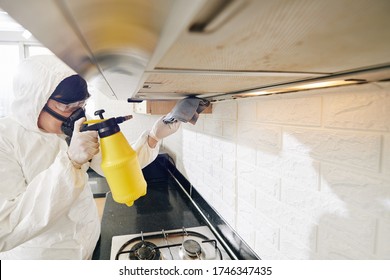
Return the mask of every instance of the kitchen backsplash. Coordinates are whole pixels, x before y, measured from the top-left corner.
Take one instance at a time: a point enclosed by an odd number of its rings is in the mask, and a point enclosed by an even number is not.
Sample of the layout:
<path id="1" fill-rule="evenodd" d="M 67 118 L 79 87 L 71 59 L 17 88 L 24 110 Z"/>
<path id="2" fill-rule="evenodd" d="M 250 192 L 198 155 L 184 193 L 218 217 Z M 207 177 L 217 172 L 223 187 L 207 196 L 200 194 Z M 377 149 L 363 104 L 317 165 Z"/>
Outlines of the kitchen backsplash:
<path id="1" fill-rule="evenodd" d="M 213 115 L 203 115 L 195 126 L 184 124 L 180 133 L 164 140 L 164 147 L 174 155 L 178 168 L 204 197 L 255 251 L 263 259 L 390 259 L 390 83 L 383 83 L 320 90 L 276 96 L 267 96 L 213 104 Z"/>
<path id="2" fill-rule="evenodd" d="M 195 126 L 185 123 L 177 133 L 164 140 L 163 146 L 174 159 L 180 171 L 262 259 L 390 259 L 390 82 L 311 91 L 214 103 L 212 114 L 202 115 Z M 133 140 L 145 129 L 150 128 L 158 117 L 135 114 L 133 120 L 122 125 L 122 129 L 129 140 Z M 114 114 L 129 112 L 129 103 L 121 109 L 115 101 L 104 100 L 103 107 L 111 107 Z"/>

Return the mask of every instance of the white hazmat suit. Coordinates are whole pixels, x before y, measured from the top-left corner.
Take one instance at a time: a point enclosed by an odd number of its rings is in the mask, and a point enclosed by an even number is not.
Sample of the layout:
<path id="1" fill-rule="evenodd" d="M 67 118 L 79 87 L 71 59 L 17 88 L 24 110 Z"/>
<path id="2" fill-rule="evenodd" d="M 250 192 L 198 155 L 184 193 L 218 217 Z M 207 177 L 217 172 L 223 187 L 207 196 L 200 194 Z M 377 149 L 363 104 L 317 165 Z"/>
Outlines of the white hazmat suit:
<path id="1" fill-rule="evenodd" d="M 0 259 L 90 259 L 100 234 L 100 221 L 87 176 L 88 163 L 83 165 L 81 169 L 75 168 L 68 157 L 67 152 L 68 146 L 63 135 L 44 132 L 38 128 L 37 122 L 39 114 L 56 86 L 65 78 L 75 74 L 70 68 L 53 56 L 41 56 L 28 59 L 21 63 L 14 81 L 14 89 L 15 99 L 13 103 L 10 116 L 0 120 Z M 158 151 L 158 147 L 152 149 L 147 144 L 147 133 L 144 133 L 133 146 L 139 157 L 141 166 L 145 166 L 156 158 Z"/>

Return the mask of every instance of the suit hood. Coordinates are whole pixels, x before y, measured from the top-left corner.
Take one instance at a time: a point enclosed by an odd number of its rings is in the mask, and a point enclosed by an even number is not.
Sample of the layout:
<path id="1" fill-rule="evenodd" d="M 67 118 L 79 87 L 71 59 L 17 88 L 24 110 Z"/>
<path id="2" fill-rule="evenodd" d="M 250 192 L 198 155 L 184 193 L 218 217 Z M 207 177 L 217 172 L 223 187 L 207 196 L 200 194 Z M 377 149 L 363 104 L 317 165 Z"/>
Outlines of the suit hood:
<path id="1" fill-rule="evenodd" d="M 73 70 L 56 57 L 52 55 L 45 56 L 36 56 L 23 60 L 20 64 L 15 75 L 13 84 L 14 100 L 11 106 L 11 116 L 24 127 L 29 130 L 40 131 L 37 124 L 39 114 L 49 98 L 59 83 L 64 79 L 72 75 L 76 74 Z"/>

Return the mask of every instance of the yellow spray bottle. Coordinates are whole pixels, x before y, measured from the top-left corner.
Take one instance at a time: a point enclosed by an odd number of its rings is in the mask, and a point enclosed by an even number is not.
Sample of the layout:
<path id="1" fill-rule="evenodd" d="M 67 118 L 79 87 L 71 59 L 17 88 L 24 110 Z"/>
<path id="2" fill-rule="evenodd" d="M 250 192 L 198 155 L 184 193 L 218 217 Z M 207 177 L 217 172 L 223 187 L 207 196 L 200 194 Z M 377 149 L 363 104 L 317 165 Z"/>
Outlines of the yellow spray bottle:
<path id="1" fill-rule="evenodd" d="M 100 138 L 100 145 L 102 156 L 102 160 L 101 167 L 105 176 L 113 196 L 114 201 L 125 204 L 128 206 L 132 206 L 135 200 L 142 196 L 146 195 L 147 185 L 142 173 L 136 152 L 132 148 L 120 130 L 119 125 L 121 123 L 132 118 L 132 115 L 121 117 L 103 119 L 103 115 L 104 110 L 100 110 L 94 113 L 100 116 L 101 120 L 94 120 L 85 122 L 85 124 L 92 124 L 84 127 L 82 130 L 97 130 Z"/>

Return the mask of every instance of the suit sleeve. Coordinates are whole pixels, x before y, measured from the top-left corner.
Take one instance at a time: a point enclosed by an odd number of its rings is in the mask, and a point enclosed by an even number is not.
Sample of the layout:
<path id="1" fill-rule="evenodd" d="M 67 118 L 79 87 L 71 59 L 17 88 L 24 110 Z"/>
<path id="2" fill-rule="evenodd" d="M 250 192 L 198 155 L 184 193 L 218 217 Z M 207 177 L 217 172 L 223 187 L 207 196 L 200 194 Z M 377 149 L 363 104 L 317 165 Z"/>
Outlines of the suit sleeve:
<path id="1" fill-rule="evenodd" d="M 85 170 L 74 168 L 65 151 L 60 151 L 55 160 L 47 169 L 41 172 L 27 184 L 21 168 L 10 152 L 11 148 L 7 149 L 3 146 L 0 149 L 0 175 L 2 179 L 0 181 L 0 251 L 7 251 L 35 237 L 50 227 L 53 222 L 60 216 L 70 209 L 72 204 L 81 192 L 88 180 Z"/>

